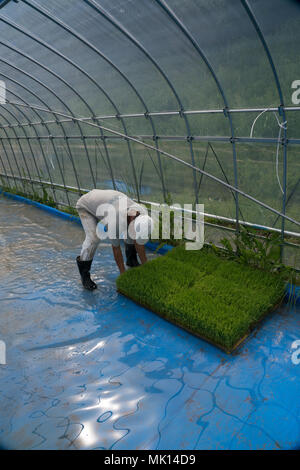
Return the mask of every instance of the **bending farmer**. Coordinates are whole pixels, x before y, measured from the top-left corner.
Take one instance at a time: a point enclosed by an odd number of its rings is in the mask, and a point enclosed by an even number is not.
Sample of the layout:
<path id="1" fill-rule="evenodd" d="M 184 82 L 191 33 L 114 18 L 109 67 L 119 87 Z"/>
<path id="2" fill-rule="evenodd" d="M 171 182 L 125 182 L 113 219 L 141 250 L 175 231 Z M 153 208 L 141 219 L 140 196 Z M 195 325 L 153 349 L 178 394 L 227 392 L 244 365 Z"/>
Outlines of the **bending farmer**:
<path id="1" fill-rule="evenodd" d="M 146 263 L 147 261 L 144 245 L 151 230 L 152 224 L 152 220 L 147 213 L 147 209 L 136 203 L 121 192 L 112 190 L 101 190 L 95 189 L 80 198 L 76 205 L 85 233 L 86 237 L 82 246 L 81 254 L 77 258 L 77 262 L 83 286 L 89 290 L 97 289 L 97 285 L 91 280 L 90 275 L 91 264 L 100 240 L 107 240 L 111 241 L 115 261 L 121 274 L 125 271 L 125 267 L 122 252 L 120 245 L 120 240 L 123 236 L 125 244 L 126 261 L 127 267 L 136 267 L 140 265 L 137 258 L 138 255 L 142 264 Z M 99 222 L 104 225 L 104 230 L 100 230 Z"/>

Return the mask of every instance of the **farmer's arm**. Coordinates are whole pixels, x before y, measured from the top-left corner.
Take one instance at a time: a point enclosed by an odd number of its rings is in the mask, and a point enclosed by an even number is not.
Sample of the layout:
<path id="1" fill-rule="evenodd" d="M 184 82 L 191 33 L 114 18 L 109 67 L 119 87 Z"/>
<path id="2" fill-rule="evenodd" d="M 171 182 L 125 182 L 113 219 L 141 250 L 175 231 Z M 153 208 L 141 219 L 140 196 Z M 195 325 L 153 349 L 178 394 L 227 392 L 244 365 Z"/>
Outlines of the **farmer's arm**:
<path id="1" fill-rule="evenodd" d="M 147 262 L 147 258 L 146 254 L 145 247 L 144 245 L 139 245 L 136 241 L 135 244 L 136 250 L 142 264 L 145 264 Z"/>
<path id="2" fill-rule="evenodd" d="M 121 274 L 125 272 L 125 268 L 123 256 L 122 251 L 120 246 L 112 246 L 114 257 L 116 263 L 119 269 L 120 273 Z"/>

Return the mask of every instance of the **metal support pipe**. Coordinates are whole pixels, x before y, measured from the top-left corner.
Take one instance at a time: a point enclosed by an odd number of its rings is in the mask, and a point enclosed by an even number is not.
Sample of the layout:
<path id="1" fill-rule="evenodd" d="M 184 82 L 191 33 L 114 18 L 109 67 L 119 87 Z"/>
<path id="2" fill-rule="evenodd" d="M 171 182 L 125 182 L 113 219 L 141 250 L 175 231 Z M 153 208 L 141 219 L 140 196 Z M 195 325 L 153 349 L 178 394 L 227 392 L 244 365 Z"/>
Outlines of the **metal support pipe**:
<path id="1" fill-rule="evenodd" d="M 51 108 L 48 105 L 43 99 L 30 89 L 21 83 L 11 77 L 0 72 L 0 76 L 1 75 L 19 86 L 24 89 L 31 94 L 47 108 L 45 112 L 49 112 L 55 116 L 55 114 L 51 112 Z M 61 127 L 64 135 L 65 135 L 67 147 L 68 147 L 69 155 L 73 169 L 78 189 L 80 189 L 80 186 L 76 169 L 71 150 L 69 146 L 68 138 L 65 132 L 65 130 L 62 125 Z M 50 182 L 52 179 L 46 158 L 44 157 L 45 165 L 49 176 Z M 18 106 L 21 103 L 17 103 Z M 44 156 L 43 150 L 42 151 L 42 152 Z M 73 117 L 72 115 L 72 119 L 74 119 Z"/>
<path id="2" fill-rule="evenodd" d="M 32 148 L 30 140 L 31 140 L 26 131 L 22 126 L 22 130 L 25 136 L 24 138 L 21 137 L 17 137 L 19 143 L 22 139 L 23 141 L 25 138 L 28 143 L 31 154 L 34 164 L 35 169 L 37 173 L 39 180 L 42 181 L 41 178 L 39 169 L 36 160 L 34 152 Z M 46 160 L 46 158 L 43 147 L 42 147 L 40 138 L 39 137 L 35 128 L 33 128 L 33 130 L 35 134 L 35 139 L 37 139 L 44 161 Z M 15 106 L 15 107 L 19 113 L 20 112 L 28 121 L 28 118 L 24 112 Z M 52 189 L 55 202 L 57 203 L 56 195 L 54 187 Z M 5 110 L 11 114 L 15 119 L 17 119 L 15 115 L 10 111 L 9 111 L 6 106 Z M 14 96 L 18 96 L 10 90 L 7 91 Z M 34 188 L 32 184 L 32 189 L 34 193 Z M 31 179 L 31 176 L 29 170 L 28 171 Z M 23 153 L 23 155 L 25 161 L 25 157 Z M 37 113 L 38 114 L 36 110 L 35 113 Z M 56 157 L 57 157 L 56 153 L 55 153 Z M 21 99 L 20 96 L 19 99 Z"/>
<path id="3" fill-rule="evenodd" d="M 23 158 L 24 163 L 26 168 L 27 173 L 31 181 L 31 176 L 29 168 L 27 164 L 27 161 L 24 154 L 23 149 L 20 142 L 18 138 L 18 136 L 14 128 L 10 129 L 12 130 L 15 136 L 15 138 L 19 146 L 21 154 Z M 4 110 L 9 114 L 16 120 L 18 121 L 17 117 L 10 111 L 8 109 Z M 0 113 L 0 115 L 5 121 L 9 123 L 10 121 L 5 117 L 3 113 Z M 33 193 L 34 191 L 34 187 L 32 182 L 31 183 Z M 26 134 L 24 130 L 23 130 L 25 137 L 26 135 Z"/>
<path id="4" fill-rule="evenodd" d="M 161 154 L 173 160 L 198 172 L 219 183 L 225 187 L 229 189 L 237 192 L 241 195 L 248 199 L 278 215 L 285 218 L 296 225 L 300 226 L 300 222 L 293 219 L 280 212 L 268 205 L 239 189 L 225 182 L 213 175 L 196 167 L 185 161 L 175 156 L 168 152 L 161 150 L 159 150 Z M 122 137 L 125 139 L 129 139 L 132 141 L 142 145 L 146 148 L 156 151 L 156 148 L 140 140 L 121 133 L 115 130 L 111 129 L 101 126 L 103 130 Z M 30 108 L 37 109 L 44 112 L 48 112 L 59 115 L 64 117 L 68 117 L 65 113 L 54 111 L 50 111 L 41 108 L 31 104 Z M 95 127 L 99 126 L 99 125 L 87 122 L 89 126 Z M 18 104 L 21 106 L 25 106 L 27 105 Z M 81 118 L 74 118 L 79 120 Z"/>
<path id="5" fill-rule="evenodd" d="M 49 106 L 34 93 L 34 92 L 27 88 L 22 84 L 5 74 L 0 72 L 0 76 L 1 75 L 7 79 L 18 85 L 30 93 L 38 99 L 45 105 L 48 107 Z M 43 148 L 38 138 L 38 140 L 39 144 L 43 158 L 46 168 L 50 181 L 52 181 L 52 179 L 50 171 L 46 157 L 44 153 L 44 152 Z M 16 94 L 9 90 L 8 90 L 13 96 L 17 96 Z M 36 137 L 38 137 L 35 128 L 34 131 L 36 135 Z M 53 190 L 54 200 L 55 198 L 55 191 Z M 26 103 L 26 101 L 19 97 L 19 99 L 20 99 Z M 34 154 L 33 152 L 33 157 L 35 160 Z M 28 122 L 30 122 L 29 120 L 28 118 Z"/>
<path id="6" fill-rule="evenodd" d="M 174 96 L 179 106 L 180 110 L 184 109 L 183 105 L 179 96 L 171 81 L 167 75 L 160 66 L 154 58 L 139 41 L 114 18 L 103 8 L 98 4 L 93 1 L 87 0 L 82 0 L 87 4 L 110 23 L 134 44 L 148 59 L 156 69 L 163 78 L 166 83 Z M 194 167 L 195 163 L 194 155 L 192 139 L 189 139 L 189 145 L 192 164 Z M 196 200 L 198 203 L 197 185 L 197 181 L 196 174 L 193 170 L 193 181 Z M 188 135 L 191 136 L 191 131 L 189 123 L 187 116 L 183 114 L 182 116 L 184 120 Z M 27 3 L 30 3 L 26 0 L 21 0 Z"/>
<path id="7" fill-rule="evenodd" d="M 8 156 L 1 137 L 0 140 L 2 148 L 8 162 L 8 166 L 10 167 L 11 173 L 11 178 L 13 178 L 16 186 L 17 186 L 16 179 L 11 167 L 10 162 L 8 158 Z M 11 186 L 9 178 L 10 178 L 6 170 L 6 166 L 4 164 L 1 154 L 0 155 L 1 163 L 2 163 L 4 170 L 5 175 L 10 188 L 11 188 Z"/>
<path id="8" fill-rule="evenodd" d="M 33 149 L 32 149 L 30 140 L 31 140 L 23 126 L 15 115 L 5 107 L 6 112 L 10 114 L 19 124 L 23 132 L 25 137 L 23 138 L 19 136 L 17 137 L 18 141 L 19 142 L 24 139 L 28 140 L 29 149 L 30 147 L 31 154 L 34 164 L 38 177 L 41 181 L 38 165 L 37 165 Z M 39 137 L 35 128 L 33 128 L 34 134 L 35 132 L 35 136 L 34 138 L 38 140 L 39 145 L 44 159 L 45 159 L 45 157 L 41 143 Z M 22 109 L 18 109 L 15 105 L 11 105 L 16 108 L 19 113 L 21 113 L 24 118 L 30 123 L 29 119 L 23 111 Z M 20 99 L 26 103 L 25 101 L 20 98 L 20 96 L 13 92 L 9 89 L 7 89 L 10 94 Z M 40 116 L 36 110 L 33 110 L 35 114 L 39 117 Z M 23 157 L 26 165 L 26 163 L 25 157 L 23 153 Z M 55 194 L 53 190 L 54 195 L 55 197 Z M 29 169 L 28 172 L 30 174 Z M 32 188 L 33 190 L 34 192 L 34 188 Z"/>
<path id="9" fill-rule="evenodd" d="M 45 9 L 33 2 L 33 4 L 25 0 L 21 0 L 26 4 L 68 32 L 95 52 L 103 59 L 115 69 L 118 73 L 126 82 L 134 92 L 137 97 L 145 109 L 145 115 L 149 112 L 143 99 L 137 90 L 130 81 L 127 76 L 123 74 L 119 68 L 97 48 L 75 31 Z M 138 184 L 130 142 L 127 141 L 128 150 L 134 177 L 136 187 L 139 199 Z M 162 186 L 164 198 L 166 194 L 164 179 L 160 160 L 159 164 L 162 174 Z M 101 88 L 97 82 L 89 76 L 99 89 L 108 97 L 109 95 Z M 8 24 L 13 25 L 7 18 L 0 16 L 0 18 Z M 127 134 L 126 126 L 122 118 L 120 117 L 125 134 Z M 150 118 L 151 126 L 154 134 L 156 133 L 153 120 Z M 115 109 L 117 108 L 110 97 L 109 98 Z M 34 39 L 41 43 L 42 41 L 35 37 Z M 157 151 L 157 158 L 160 159 L 160 155 Z M 14 24 L 14 27 L 20 28 L 19 26 Z M 117 110 L 117 116 L 121 115 Z M 158 143 L 156 143 L 157 148 L 158 150 Z M 71 62 L 68 58 L 69 64 Z"/>
<path id="10" fill-rule="evenodd" d="M 35 134 L 35 137 L 29 136 L 26 137 L 29 145 L 37 174 L 39 179 L 41 180 L 39 169 L 35 157 L 34 152 L 31 146 L 30 139 L 37 139 L 40 147 L 44 162 L 46 161 L 46 159 L 43 148 L 41 144 L 41 140 L 37 133 L 36 129 L 33 126 L 33 130 Z M 58 167 L 64 184 L 65 186 L 65 182 L 64 175 L 62 171 L 54 142 L 51 140 L 52 147 L 57 161 Z M 18 106 L 11 103 L 11 105 L 15 107 L 22 115 L 26 119 L 30 126 L 30 121 L 26 114 Z M 15 96 L 28 106 L 28 103 L 18 95 L 14 92 L 8 89 L 9 93 L 14 96 Z M 40 120 L 41 116 L 37 110 L 33 109 L 33 111 Z M 48 138 L 51 138 L 50 131 L 47 125 L 45 123 L 45 127 L 49 134 Z M 70 202 L 69 200 L 67 190 L 66 195 L 68 202 Z M 22 139 L 20 136 L 18 140 Z M 54 195 L 55 197 L 55 193 L 53 190 Z M 51 176 L 49 175 L 49 176 L 51 180 Z M 4 108 L 7 110 L 7 107 Z M 23 131 L 24 133 L 24 128 Z"/>
<path id="11" fill-rule="evenodd" d="M 28 143 L 34 163 L 35 168 L 37 172 L 38 176 L 41 182 L 41 179 L 37 163 L 36 162 L 35 156 L 32 148 L 30 140 L 28 138 L 27 134 L 23 128 L 22 130 L 25 135 L 24 139 L 25 141 L 25 138 Z M 17 135 L 16 137 L 17 141 L 20 148 L 23 159 L 24 162 L 29 176 L 29 179 L 32 180 L 29 168 L 27 164 L 26 158 L 24 153 L 20 142 L 23 139 L 20 139 Z M 34 130 L 36 137 L 37 141 L 41 149 L 42 155 L 43 155 L 43 159 L 46 160 L 46 159 L 42 146 L 35 129 Z M 9 111 L 6 107 L 5 111 L 9 113 L 16 118 L 11 111 Z M 56 202 L 56 197 L 54 188 L 52 188 L 53 194 L 55 200 Z M 33 184 L 32 185 L 31 183 L 33 194 L 35 190 Z M 50 177 L 49 171 L 48 173 L 49 177 Z M 24 113 L 21 114 L 24 115 Z"/>
<path id="12" fill-rule="evenodd" d="M 31 56 L 25 53 L 11 44 L 0 40 L 0 44 L 1 44 L 35 64 L 44 70 L 52 76 L 53 76 L 61 82 L 67 87 L 80 99 L 93 117 L 94 112 L 88 103 L 80 93 L 68 82 L 62 77 L 58 74 Z M 109 161 L 110 159 L 108 150 L 105 140 L 104 142 L 105 152 Z M 115 182 L 114 180 L 113 169 L 111 173 L 112 177 L 112 181 L 115 189 Z M 80 130 L 80 134 L 85 137 L 82 130 L 81 125 L 79 125 Z M 100 128 L 100 136 L 103 137 L 103 132 Z M 96 183 L 93 177 L 93 172 L 92 175 L 93 181 L 96 188 Z M 85 145 L 87 155 L 88 151 Z M 91 117 L 92 121 L 95 118 Z M 71 120 L 67 122 L 72 122 Z M 71 114 L 74 115 L 74 113 Z"/>
<path id="13" fill-rule="evenodd" d="M 267 226 L 254 224 L 246 221 L 240 221 L 240 225 L 248 226 L 260 230 L 264 230 L 276 233 L 281 233 L 281 230 L 276 228 Z M 222 222 L 235 223 L 235 219 L 225 217 L 214 214 L 207 213 L 203 213 L 204 217 L 218 220 Z M 235 230 L 227 226 L 223 226 L 219 224 L 207 223 L 209 222 L 205 221 L 205 225 L 212 226 L 219 229 L 229 230 L 227 231 L 235 232 Z M 188 214 L 197 214 L 197 212 L 193 210 L 186 210 L 171 206 L 170 209 L 187 213 Z M 300 232 L 295 232 L 287 231 L 284 233 L 288 236 L 296 238 L 300 238 Z M 157 207 L 161 204 L 150 201 L 140 200 L 140 203 Z M 39 182 L 38 180 L 33 180 L 35 184 L 39 184 L 51 186 L 51 183 L 46 181 Z M 67 189 L 72 193 L 77 193 L 78 189 L 75 187 L 67 186 Z M 285 244 L 295 247 L 300 248 L 300 244 L 291 244 L 285 241 Z M 57 189 L 64 189 L 64 185 L 56 184 L 55 185 Z M 82 188 L 82 192 L 86 193 L 90 190 Z M 23 179 L 26 181 L 28 179 L 20 177 L 15 177 L 20 180 Z M 11 175 L 7 175 L 7 177 L 12 179 L 15 178 Z M 62 206 L 67 206 L 63 202 L 58 204 Z M 1 174 L 0 171 L 0 176 L 6 177 L 6 174 Z"/>
<path id="14" fill-rule="evenodd" d="M 139 139 L 151 140 L 152 141 L 155 139 L 163 141 L 187 141 L 188 136 L 171 136 L 159 135 L 155 136 L 151 135 L 128 135 L 128 137 Z M 248 143 L 271 144 L 277 144 L 279 140 L 275 138 L 239 137 L 235 137 L 235 142 L 240 143 Z M 231 136 L 192 136 L 193 141 L 206 142 L 222 142 L 230 144 L 231 142 Z M 69 135 L 68 138 L 73 140 L 92 139 L 99 139 L 99 135 L 84 135 L 83 137 L 78 135 Z M 37 137 L 40 139 L 65 139 L 65 136 L 61 135 L 45 135 Z M 103 134 L 103 136 L 101 136 L 101 140 L 106 140 L 125 139 L 121 136 Z M 300 139 L 288 139 L 288 143 L 291 145 L 300 145 Z M 0 129 L 6 129 L 9 127 L 7 126 L 0 126 Z M 33 136 L 29 136 L 28 139 L 37 139 Z M 25 128 L 25 123 L 20 126 Z M 26 137 L 19 137 L 20 140 Z M 19 127 L 17 126 L 9 126 L 10 127 Z M 6 137 L 1 137 L 4 139 Z"/>
<path id="15" fill-rule="evenodd" d="M 4 16 L 0 16 L 0 19 L 6 24 L 22 33 L 33 40 L 40 44 L 60 57 L 66 62 L 78 70 L 86 77 L 101 91 L 116 111 L 116 117 L 121 115 L 115 103 L 108 94 L 99 84 L 97 80 L 96 80 L 76 63 L 42 40 L 20 26 L 10 20 Z M 97 49 L 98 54 L 105 60 L 109 62 L 112 67 L 117 71 L 132 89 L 145 108 L 146 114 L 148 111 L 146 105 L 139 93 L 125 75 L 121 72 L 119 68 L 114 64 Z M 130 142 L 127 142 L 127 144 L 130 160 L 133 165 L 133 160 Z M 47 15 L 47 18 L 58 24 L 61 21 L 52 16 Z M 121 116 L 120 119 L 125 134 L 127 134 L 126 124 Z M 154 135 L 156 133 L 152 117 L 150 121 Z M 166 194 L 164 183 L 163 173 L 162 178 L 163 194 Z M 106 154 L 109 155 L 108 150 L 106 147 Z M 60 25 L 62 27 L 67 28 L 64 24 Z M 160 158 L 159 152 L 157 152 L 157 157 Z M 99 118 L 96 118 L 96 122 L 98 122 Z M 113 184 L 115 188 L 115 183 L 113 179 Z M 94 121 L 94 117 L 90 118 Z M 156 143 L 157 149 L 158 147 L 158 143 Z M 72 32 L 73 35 L 77 33 Z"/>
<path id="16" fill-rule="evenodd" d="M 284 102 L 282 90 L 277 71 L 269 48 L 267 44 L 264 36 L 260 27 L 257 19 L 254 13 L 247 0 L 241 0 L 241 4 L 242 4 L 254 27 L 267 56 L 272 71 L 276 86 L 280 102 L 278 109 L 279 114 L 282 116 L 283 122 L 285 125 L 283 127 L 284 132 L 283 151 L 283 188 L 282 209 L 282 213 L 285 214 L 286 210 L 286 203 L 287 181 L 287 143 L 288 145 L 287 136 L 287 119 L 286 114 L 284 108 Z M 282 240 L 284 240 L 285 224 L 285 218 L 282 218 Z M 281 253 L 282 258 L 284 253 Z"/>
<path id="17" fill-rule="evenodd" d="M 11 165 L 10 160 L 7 153 L 6 149 L 3 143 L 3 141 L 1 138 L 1 143 L 6 156 L 10 170 L 14 178 L 14 180 L 17 188 L 17 184 L 14 172 Z M 17 170 L 19 173 L 20 175 L 20 170 L 18 166 L 17 159 L 9 138 L 7 134 L 6 130 L 3 131 L 5 132 L 11 151 L 12 155 L 16 165 Z M 25 186 L 23 181 L 22 180 L 22 184 L 24 192 L 25 192 Z"/>
<path id="18" fill-rule="evenodd" d="M 9 137 L 7 132 L 5 128 L 4 130 L 5 134 L 8 141 L 13 158 L 18 172 L 19 172 L 19 175 L 21 175 L 21 172 L 19 167 L 18 160 L 16 156 L 11 142 L 11 138 Z M 12 172 L 12 166 L 11 168 L 10 162 L 5 148 L 2 142 L 3 149 L 4 147 L 5 153 L 11 170 Z M 25 158 L 23 154 L 22 151 L 19 141 L 18 143 L 19 147 L 22 155 L 23 155 L 24 159 L 25 165 L 26 166 Z M 1 115 L 3 119 L 4 119 L 9 123 L 8 119 L 2 114 Z M 24 192 L 26 192 L 24 182 L 22 181 Z M 14 132 L 14 133 L 17 138 L 17 135 L 15 131 Z M 14 174 L 14 172 L 11 173 Z"/>
<path id="19" fill-rule="evenodd" d="M 3 182 L 2 178 L 5 177 L 6 179 L 6 183 L 8 186 L 9 190 L 11 190 L 11 187 L 10 180 L 6 171 L 6 169 L 2 158 L 1 151 L 0 153 L 0 162 L 2 166 L 4 174 L 1 172 L 0 176 L 2 184 L 3 186 Z M 0 139 L 1 141 L 1 137 Z"/>
<path id="20" fill-rule="evenodd" d="M 147 114 L 149 117 L 154 116 L 180 116 L 180 114 L 192 115 L 203 114 L 224 114 L 224 108 L 219 110 L 188 110 L 181 113 L 177 111 L 154 112 L 150 112 Z M 145 113 L 136 113 L 132 114 L 106 115 L 82 117 L 82 121 L 104 120 L 107 119 L 112 120 L 112 119 L 141 118 L 145 118 Z M 228 109 L 228 112 L 232 114 L 235 113 L 258 113 L 263 111 L 267 113 L 274 112 L 278 112 L 278 108 L 269 108 L 245 108 L 244 109 L 236 108 Z M 288 112 L 300 111 L 300 106 L 298 107 L 284 107 L 283 109 Z M 58 121 L 61 123 L 67 123 L 72 122 L 72 119 L 63 119 Z M 49 124 L 57 123 L 57 121 L 52 120 L 42 121 Z M 29 125 L 41 125 L 43 122 L 33 122 Z"/>
<path id="21" fill-rule="evenodd" d="M 18 67 L 6 60 L 0 57 L 0 61 L 21 73 L 40 85 L 40 86 L 44 88 L 56 98 L 63 106 L 72 117 L 75 116 L 69 106 L 65 103 L 65 101 L 61 99 L 57 93 L 45 84 L 31 74 L 22 69 Z M 90 169 L 91 175 L 94 185 L 95 188 L 96 186 L 96 182 L 95 184 L 94 176 L 91 165 L 90 159 L 85 141 L 83 138 L 83 143 L 88 162 L 89 167 Z M 83 136 L 82 129 L 79 123 L 76 121 L 81 136 Z M 89 111 L 93 111 L 90 109 L 89 107 Z"/>
<path id="22" fill-rule="evenodd" d="M 285 203 L 286 199 L 286 184 L 287 162 L 287 143 L 293 143 L 298 144 L 297 139 L 290 139 L 288 142 L 286 137 L 287 135 L 286 130 L 285 132 L 283 144 L 284 146 L 284 176 L 283 178 L 284 182 L 283 207 L 282 211 L 284 214 L 286 205 Z M 234 144 L 239 141 L 242 142 L 260 142 L 267 143 L 278 142 L 274 139 L 263 139 L 259 140 L 255 139 L 244 140 L 247 138 L 234 138 L 231 143 Z M 106 138 L 125 138 L 122 136 L 107 137 L 103 135 L 103 141 L 105 144 Z M 245 110 L 229 110 L 229 112 L 250 112 L 250 109 Z M 170 136 L 170 140 L 177 140 L 177 137 Z M 205 137 L 199 136 L 198 139 L 200 140 L 205 139 Z M 283 226 L 282 230 L 284 233 L 284 218 L 282 221 Z M 248 5 L 248 2 L 242 0 L 242 4 L 243 3 Z M 279 107 L 284 110 L 288 109 L 283 106 Z M 229 138 L 225 137 L 226 140 L 219 140 L 222 141 L 228 141 Z M 223 112 L 223 110 L 217 111 L 215 112 Z M 295 110 L 299 110 L 300 108 L 295 108 Z M 187 115 L 188 112 L 182 112 Z M 216 138 L 217 140 L 225 138 Z M 159 140 L 156 138 L 155 143 Z M 189 112 L 192 114 L 194 111 Z M 102 128 L 99 129 L 103 132 Z M 263 41 L 264 41 L 263 35 L 262 37 Z M 278 110 L 275 107 L 274 110 Z M 159 2 L 162 3 L 167 3 L 165 2 Z M 276 70 L 274 67 L 275 72 L 276 74 Z M 272 58 L 270 56 L 271 60 L 272 62 Z M 257 112 L 256 111 L 251 111 L 252 112 Z M 126 136 L 128 134 L 125 132 Z M 126 139 L 126 140 L 128 144 L 128 140 Z M 234 185 L 237 187 L 237 184 Z M 293 108 L 289 108 L 293 110 Z M 190 134 L 188 131 L 188 135 Z M 284 121 L 284 114 L 283 119 Z M 152 114 L 155 115 L 155 113 Z M 27 3 L 29 2 L 24 2 Z"/>
<path id="23" fill-rule="evenodd" d="M 238 179 L 237 160 L 234 128 L 232 119 L 230 113 L 228 112 L 229 108 L 229 104 L 223 88 L 211 64 L 201 48 L 199 44 L 188 29 L 169 6 L 165 0 L 154 0 L 165 12 L 178 27 L 184 35 L 190 42 L 206 66 L 210 73 L 220 93 L 224 103 L 225 110 L 224 115 L 229 119 L 229 123 L 231 134 L 231 139 L 233 155 L 234 183 L 235 187 L 238 188 Z M 239 232 L 239 203 L 238 194 L 236 191 L 235 196 L 236 222 L 236 231 Z"/>
<path id="24" fill-rule="evenodd" d="M 24 137 L 18 136 L 18 141 L 26 140 L 28 143 L 30 150 L 31 154 L 38 177 L 41 182 L 41 177 L 39 171 L 39 170 L 34 153 L 34 152 L 31 145 L 31 136 L 29 136 L 21 124 L 21 128 L 24 134 Z M 18 108 L 14 105 L 12 105 L 25 119 L 29 120 L 27 116 L 23 111 L 23 110 Z M 34 139 L 38 140 L 41 150 L 42 152 L 42 149 L 38 135 L 35 128 L 33 128 L 35 135 Z M 15 115 L 5 107 L 6 112 L 10 113 L 15 119 L 17 119 Z M 19 96 L 8 89 L 9 93 L 21 99 Z"/>
<path id="25" fill-rule="evenodd" d="M 60 57 L 65 61 L 70 64 L 74 67 L 79 70 L 101 90 L 102 90 L 96 81 L 80 67 L 61 53 L 51 46 L 32 34 L 28 31 L 7 18 L 4 15 L 0 15 L 0 20 L 9 26 L 16 30 L 20 32 L 34 41 L 40 44 Z M 73 172 L 75 167 L 73 164 L 73 158 L 69 143 L 66 135 L 65 134 L 67 149 L 68 147 L 68 153 L 72 164 Z M 60 121 L 56 120 L 55 123 L 61 126 L 64 134 L 66 133 Z M 76 170 L 75 170 L 74 174 L 79 188 L 80 188 Z M 110 99 L 108 95 L 104 95 L 109 99 Z M 73 121 L 73 119 L 70 120 Z"/>

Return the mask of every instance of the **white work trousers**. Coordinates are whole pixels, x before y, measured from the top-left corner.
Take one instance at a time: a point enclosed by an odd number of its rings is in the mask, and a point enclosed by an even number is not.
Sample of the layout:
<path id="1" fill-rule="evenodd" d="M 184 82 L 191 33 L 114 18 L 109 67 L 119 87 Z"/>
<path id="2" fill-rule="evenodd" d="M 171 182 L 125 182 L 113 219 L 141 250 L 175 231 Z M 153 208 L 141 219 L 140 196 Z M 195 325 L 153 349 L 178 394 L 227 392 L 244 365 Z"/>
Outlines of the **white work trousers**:
<path id="1" fill-rule="evenodd" d="M 96 230 L 98 222 L 97 218 L 92 215 L 84 209 L 77 209 L 85 232 L 86 237 L 83 243 L 80 258 L 81 261 L 88 261 L 92 260 L 94 256 L 98 246 L 101 240 L 97 237 Z"/>

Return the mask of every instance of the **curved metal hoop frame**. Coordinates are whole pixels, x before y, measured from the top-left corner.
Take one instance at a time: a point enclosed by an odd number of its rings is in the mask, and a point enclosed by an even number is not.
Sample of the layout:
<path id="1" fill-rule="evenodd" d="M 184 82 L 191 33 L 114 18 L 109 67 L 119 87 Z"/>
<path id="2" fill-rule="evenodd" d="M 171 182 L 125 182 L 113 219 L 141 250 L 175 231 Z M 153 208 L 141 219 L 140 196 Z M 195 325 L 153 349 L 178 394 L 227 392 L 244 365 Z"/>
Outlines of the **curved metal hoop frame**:
<path id="1" fill-rule="evenodd" d="M 75 157 L 69 142 L 70 138 L 80 138 L 90 176 L 91 188 L 97 186 L 87 143 L 88 138 L 101 139 L 105 152 L 114 189 L 116 189 L 116 181 L 110 147 L 107 142 L 108 138 L 120 138 L 125 140 L 137 197 L 140 201 L 140 188 L 134 156 L 133 143 L 138 143 L 148 149 L 155 150 L 161 184 L 162 197 L 166 202 L 168 194 L 163 168 L 162 159 L 168 153 L 161 150 L 159 146 L 159 140 L 186 140 L 189 148 L 191 170 L 196 203 L 198 200 L 198 183 L 197 176 L 201 170 L 195 165 L 194 141 L 227 141 L 231 142 L 234 180 L 230 185 L 221 180 L 217 181 L 227 187 L 231 187 L 234 193 L 236 230 L 238 230 L 240 213 L 239 198 L 241 194 L 266 208 L 270 207 L 239 189 L 236 142 L 241 141 L 247 142 L 246 138 L 237 138 L 231 114 L 238 112 L 254 112 L 260 109 L 231 109 L 223 86 L 206 54 L 187 26 L 170 6 L 167 0 L 149 0 L 155 3 L 165 17 L 177 27 L 178 31 L 189 43 L 207 69 L 219 92 L 225 107 L 220 110 L 185 110 L 180 94 L 166 71 L 140 41 L 132 33 L 101 5 L 101 0 L 80 0 L 90 9 L 91 13 L 99 16 L 126 39 L 126 43 L 141 52 L 146 59 L 164 81 L 178 105 L 178 111 L 154 112 L 150 110 L 144 98 L 123 70 L 85 37 L 50 11 L 33 0 L 20 0 L 24 8 L 31 9 L 78 41 L 113 69 L 134 95 L 145 113 L 122 114 L 113 97 L 101 84 L 98 77 L 93 77 L 82 63 L 77 63 L 65 54 L 33 33 L 4 15 L 5 9 L 1 10 L 0 20 L 19 35 L 24 35 L 37 45 L 44 48 L 54 57 L 58 57 L 66 63 L 70 70 L 79 73 L 106 101 L 113 111 L 112 115 L 97 116 L 93 106 L 74 85 L 55 70 L 39 61 L 4 38 L 0 38 L 0 45 L 14 53 L 13 57 L 21 57 L 23 63 L 33 64 L 45 72 L 49 78 L 48 84 L 43 82 L 35 75 L 4 56 L 0 60 L 7 67 L 26 77 L 27 83 L 35 83 L 42 91 L 41 96 L 31 88 L 16 80 L 14 76 L 1 72 L 0 76 L 14 85 L 13 89 L 7 88 L 8 95 L 18 98 L 16 103 L 11 99 L 0 114 L 0 163 L 3 169 L 3 175 L 10 187 L 12 179 L 15 185 L 20 181 L 25 191 L 25 180 L 22 174 L 21 164 L 26 168 L 26 181 L 30 183 L 33 191 L 36 180 L 30 173 L 30 160 L 41 185 L 44 185 L 31 143 L 31 139 L 37 140 L 56 203 L 60 203 L 55 192 L 57 185 L 53 180 L 41 140 L 48 137 L 55 156 L 68 203 L 69 204 L 68 188 L 55 143 L 56 139 L 64 138 L 76 183 L 76 189 L 80 195 L 82 190 Z M 264 50 L 272 71 L 279 101 L 277 110 L 283 123 L 287 123 L 287 113 L 290 109 L 285 107 L 281 85 L 275 63 L 259 22 L 248 0 L 239 0 L 251 23 Z M 193 114 L 212 114 L 223 113 L 228 122 L 229 136 L 225 138 L 214 136 L 192 136 L 189 116 Z M 154 116 L 182 116 L 187 136 L 159 136 L 156 130 Z M 269 208 L 282 217 L 281 233 L 284 240 L 286 220 L 292 220 L 286 216 L 287 194 L 287 152 L 288 144 L 300 144 L 300 139 L 289 139 L 284 125 L 282 142 L 283 148 L 283 177 L 282 182 L 283 192 L 281 212 Z M 128 134 L 126 120 L 134 117 L 146 119 L 150 126 L 153 134 L 137 138 Z M 67 89 L 88 114 L 85 118 L 79 118 L 57 88 L 52 88 L 49 84 L 53 77 Z M 124 132 L 114 133 L 103 126 L 104 119 L 118 119 Z M 69 136 L 63 124 L 68 122 L 74 123 L 79 132 L 79 136 Z M 56 123 L 61 130 L 62 136 L 52 136 L 50 129 L 51 123 Z M 62 114 L 53 108 L 45 96 L 52 96 L 54 101 L 62 106 Z M 30 94 L 39 105 L 33 107 L 22 95 L 23 89 L 26 95 Z M 85 133 L 85 125 L 92 125 L 97 133 L 92 136 Z M 276 142 L 276 139 L 247 139 L 252 142 Z M 35 128 L 42 125 L 46 132 L 45 136 L 40 136 Z M 153 138 L 154 146 L 144 143 L 144 139 Z M 30 126 L 33 130 L 34 136 L 30 135 L 26 129 Z M 187 164 L 182 159 L 174 157 L 179 164 Z M 22 139 L 27 141 L 28 149 L 23 148 Z M 45 112 L 52 116 L 52 120 L 44 118 Z M 16 127 L 22 131 L 22 137 L 16 133 Z M 37 121 L 33 121 L 32 112 L 37 117 Z M 27 114 L 26 109 L 31 110 L 31 115 Z M 18 147 L 20 157 L 15 153 Z M 299 108 L 289 108 L 296 112 Z M 29 148 L 31 155 L 26 154 Z"/>

